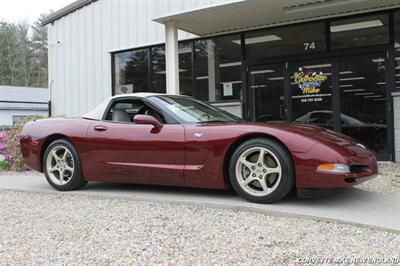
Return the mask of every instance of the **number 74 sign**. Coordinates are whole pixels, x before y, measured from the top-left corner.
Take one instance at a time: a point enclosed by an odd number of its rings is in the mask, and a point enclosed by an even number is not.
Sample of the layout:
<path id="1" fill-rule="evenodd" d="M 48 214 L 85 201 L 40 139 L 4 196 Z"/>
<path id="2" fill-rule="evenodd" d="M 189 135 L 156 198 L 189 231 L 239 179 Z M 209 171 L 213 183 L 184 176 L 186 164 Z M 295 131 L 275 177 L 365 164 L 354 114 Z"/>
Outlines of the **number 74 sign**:
<path id="1" fill-rule="evenodd" d="M 315 42 L 306 42 L 305 41 L 304 46 L 305 51 L 311 50 L 315 50 L 316 49 L 316 45 Z"/>

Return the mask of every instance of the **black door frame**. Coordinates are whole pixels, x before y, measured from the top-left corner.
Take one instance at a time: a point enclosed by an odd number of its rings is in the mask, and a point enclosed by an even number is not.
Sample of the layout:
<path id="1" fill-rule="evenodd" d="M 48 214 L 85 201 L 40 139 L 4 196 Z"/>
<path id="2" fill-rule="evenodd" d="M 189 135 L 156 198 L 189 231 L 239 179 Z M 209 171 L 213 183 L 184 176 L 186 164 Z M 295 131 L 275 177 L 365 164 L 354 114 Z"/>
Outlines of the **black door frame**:
<path id="1" fill-rule="evenodd" d="M 242 77 L 245 78 L 245 85 L 244 90 L 246 91 L 243 95 L 244 102 L 243 109 L 244 118 L 250 120 L 254 120 L 255 114 L 255 107 L 252 99 L 254 99 L 254 93 L 250 86 L 248 69 L 252 66 L 283 64 L 284 90 L 286 110 L 286 122 L 292 122 L 292 107 L 290 82 L 290 75 L 289 70 L 290 64 L 302 62 L 325 60 L 332 63 L 332 105 L 334 130 L 340 132 L 340 91 L 339 84 L 338 61 L 342 59 L 361 58 L 376 55 L 383 56 L 386 60 L 386 112 L 387 124 L 388 160 L 395 161 L 394 132 L 394 117 L 392 105 L 393 100 L 390 93 L 395 90 L 395 64 L 393 54 L 393 48 L 389 45 L 377 45 L 379 46 L 357 48 L 357 50 L 351 49 L 344 49 L 336 51 L 324 52 L 319 52 L 312 55 L 304 55 L 284 56 L 269 58 L 264 58 L 249 60 L 243 60 L 243 68 Z"/>

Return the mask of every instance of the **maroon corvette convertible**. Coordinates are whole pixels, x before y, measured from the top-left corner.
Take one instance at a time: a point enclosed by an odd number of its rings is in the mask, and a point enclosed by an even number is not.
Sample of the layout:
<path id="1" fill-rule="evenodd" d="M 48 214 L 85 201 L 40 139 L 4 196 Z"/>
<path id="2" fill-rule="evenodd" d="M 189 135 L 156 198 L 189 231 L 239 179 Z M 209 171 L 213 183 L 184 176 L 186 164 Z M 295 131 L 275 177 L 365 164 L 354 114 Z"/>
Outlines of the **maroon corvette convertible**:
<path id="1" fill-rule="evenodd" d="M 44 172 L 47 180 L 55 189 L 63 191 L 82 188 L 88 181 L 102 181 L 167 185 L 222 189 L 231 187 L 241 196 L 249 201 L 269 203 L 278 201 L 287 195 L 293 188 L 304 189 L 346 188 L 371 178 L 377 173 L 377 164 L 374 155 L 362 145 L 349 137 L 318 127 L 302 124 L 274 124 L 245 122 L 226 112 L 190 97 L 140 93 L 115 96 L 107 100 L 92 111 L 80 118 L 59 118 L 38 120 L 25 125 L 21 135 L 22 152 L 27 165 L 36 170 Z"/>

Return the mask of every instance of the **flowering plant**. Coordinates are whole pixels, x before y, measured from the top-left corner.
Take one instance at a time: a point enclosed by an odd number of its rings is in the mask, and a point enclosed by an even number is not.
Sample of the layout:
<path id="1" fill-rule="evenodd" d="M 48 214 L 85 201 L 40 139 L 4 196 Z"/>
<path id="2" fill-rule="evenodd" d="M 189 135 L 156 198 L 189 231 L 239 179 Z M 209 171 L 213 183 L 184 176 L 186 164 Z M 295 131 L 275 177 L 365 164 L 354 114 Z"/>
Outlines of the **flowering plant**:
<path id="1" fill-rule="evenodd" d="M 4 131 L 0 131 L 0 155 L 3 155 L 5 161 L 12 162 L 12 157 L 9 152 L 8 149 L 7 141 L 8 139 L 8 134 Z"/>
<path id="2" fill-rule="evenodd" d="M 24 162 L 20 147 L 20 134 L 25 124 L 30 121 L 36 120 L 42 118 L 41 116 L 28 116 L 19 119 L 7 133 L 7 143 L 8 147 L 7 148 L 9 156 L 10 162 L 10 169 L 18 171 L 24 170 L 28 169 Z"/>

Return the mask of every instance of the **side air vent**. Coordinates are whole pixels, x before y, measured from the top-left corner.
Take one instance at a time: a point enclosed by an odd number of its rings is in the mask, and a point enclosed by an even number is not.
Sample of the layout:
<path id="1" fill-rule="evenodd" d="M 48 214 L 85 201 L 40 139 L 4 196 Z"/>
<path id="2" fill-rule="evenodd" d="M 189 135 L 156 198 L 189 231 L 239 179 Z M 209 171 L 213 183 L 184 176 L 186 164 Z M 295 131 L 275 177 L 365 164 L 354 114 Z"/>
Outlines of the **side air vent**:
<path id="1" fill-rule="evenodd" d="M 350 172 L 353 173 L 359 173 L 363 172 L 368 171 L 368 165 L 351 165 L 350 168 Z"/>

